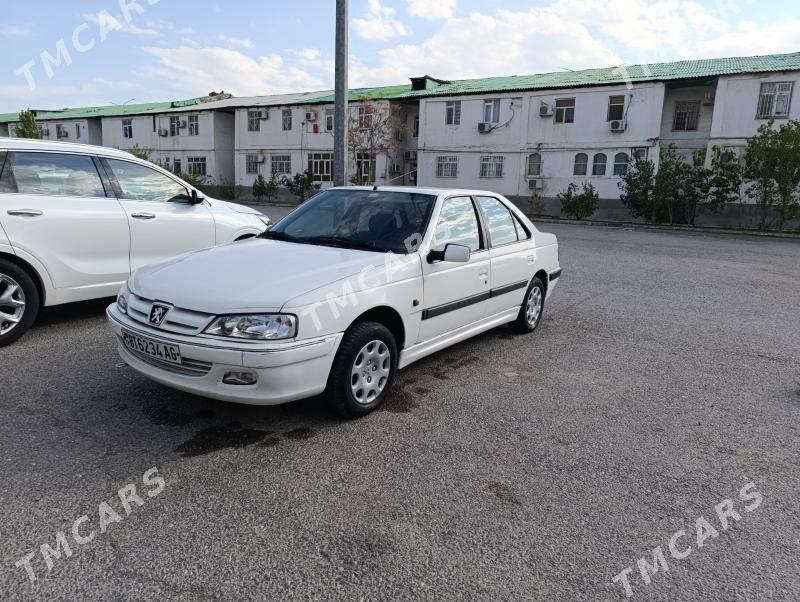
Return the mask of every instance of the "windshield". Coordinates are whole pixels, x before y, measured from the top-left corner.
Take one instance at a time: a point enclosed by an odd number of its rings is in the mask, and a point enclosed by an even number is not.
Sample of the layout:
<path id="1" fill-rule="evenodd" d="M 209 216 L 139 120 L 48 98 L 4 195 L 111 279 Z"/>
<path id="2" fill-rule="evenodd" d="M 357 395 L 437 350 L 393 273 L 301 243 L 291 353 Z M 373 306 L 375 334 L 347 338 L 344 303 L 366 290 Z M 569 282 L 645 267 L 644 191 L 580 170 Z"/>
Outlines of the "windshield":
<path id="1" fill-rule="evenodd" d="M 334 189 L 320 193 L 304 204 L 261 236 L 302 243 L 332 245 L 384 252 L 406 253 L 416 250 L 413 241 L 417 243 L 425 233 L 436 196 L 414 193 L 365 190 Z"/>

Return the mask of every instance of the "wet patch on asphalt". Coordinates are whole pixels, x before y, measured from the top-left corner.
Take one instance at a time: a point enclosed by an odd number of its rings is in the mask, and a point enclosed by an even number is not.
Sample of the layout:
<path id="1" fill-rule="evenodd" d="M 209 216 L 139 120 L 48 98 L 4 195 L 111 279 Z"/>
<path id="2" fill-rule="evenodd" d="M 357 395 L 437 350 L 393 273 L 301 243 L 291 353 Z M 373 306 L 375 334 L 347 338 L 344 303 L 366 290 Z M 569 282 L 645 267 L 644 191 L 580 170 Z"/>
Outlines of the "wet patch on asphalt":
<path id="1" fill-rule="evenodd" d="M 308 439 L 314 436 L 314 430 L 308 427 L 299 427 L 284 433 L 284 437 L 290 439 L 297 440 Z"/>
<path id="2" fill-rule="evenodd" d="M 147 405 L 143 407 L 143 412 L 153 424 L 171 426 L 183 426 L 188 424 L 193 420 L 193 416 L 187 413 L 181 412 L 164 405 Z"/>
<path id="3" fill-rule="evenodd" d="M 263 430 L 242 428 L 240 423 L 234 422 L 224 426 L 214 426 L 200 430 L 194 436 L 177 447 L 174 451 L 185 458 L 199 456 L 227 449 L 241 449 L 257 443 L 263 442 L 272 432 Z"/>

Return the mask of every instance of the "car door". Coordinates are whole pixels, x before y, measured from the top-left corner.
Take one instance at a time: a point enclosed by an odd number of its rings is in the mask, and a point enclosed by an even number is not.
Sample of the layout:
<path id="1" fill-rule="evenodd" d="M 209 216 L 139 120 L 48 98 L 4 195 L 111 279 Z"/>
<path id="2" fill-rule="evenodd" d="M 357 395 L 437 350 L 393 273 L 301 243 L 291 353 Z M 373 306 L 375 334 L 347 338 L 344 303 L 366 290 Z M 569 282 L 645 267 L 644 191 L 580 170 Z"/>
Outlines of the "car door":
<path id="1" fill-rule="evenodd" d="M 16 252 L 31 256 L 44 265 L 58 291 L 58 298 L 48 302 L 74 301 L 114 295 L 129 275 L 129 230 L 125 212 L 101 177 L 97 160 L 91 156 L 77 153 L 18 151 L 8 151 L 0 176 L 0 209 L 4 229 Z"/>
<path id="2" fill-rule="evenodd" d="M 490 260 L 476 209 L 470 196 L 455 196 L 444 199 L 436 225 L 430 250 L 442 252 L 447 244 L 464 245 L 470 247 L 470 259 L 464 263 L 423 260 L 424 301 L 420 331 L 420 341 L 429 340 L 480 320 L 486 316 L 486 302 L 489 297 L 490 285 Z"/>
<path id="3" fill-rule="evenodd" d="M 535 252 L 530 243 L 530 234 L 504 203 L 497 198 L 488 196 L 476 196 L 475 200 L 482 215 L 488 234 L 492 289 L 491 299 L 487 302 L 488 315 L 494 315 L 519 306 L 522 302 L 525 291 L 532 276 L 531 272 L 535 259 Z"/>
<path id="4" fill-rule="evenodd" d="M 131 241 L 130 260 L 132 270 L 184 253 L 213 246 L 216 242 L 215 227 L 213 216 L 206 203 L 192 204 L 189 189 L 177 180 L 153 168 L 138 162 L 119 159 L 105 158 L 103 162 L 129 221 Z"/>

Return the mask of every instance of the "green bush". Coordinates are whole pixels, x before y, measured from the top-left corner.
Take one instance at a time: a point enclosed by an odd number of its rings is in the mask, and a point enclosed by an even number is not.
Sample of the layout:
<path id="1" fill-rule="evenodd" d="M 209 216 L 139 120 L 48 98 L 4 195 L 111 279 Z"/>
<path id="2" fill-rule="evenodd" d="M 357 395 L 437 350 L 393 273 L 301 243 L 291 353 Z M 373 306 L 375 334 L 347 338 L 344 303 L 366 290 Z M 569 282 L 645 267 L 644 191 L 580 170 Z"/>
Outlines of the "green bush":
<path id="1" fill-rule="evenodd" d="M 558 193 L 557 197 L 561 203 L 562 207 L 562 213 L 573 216 L 577 220 L 591 216 L 596 211 L 599 201 L 599 196 L 595 189 L 591 183 L 583 183 L 582 192 L 578 193 L 576 184 L 570 183 L 565 192 Z"/>

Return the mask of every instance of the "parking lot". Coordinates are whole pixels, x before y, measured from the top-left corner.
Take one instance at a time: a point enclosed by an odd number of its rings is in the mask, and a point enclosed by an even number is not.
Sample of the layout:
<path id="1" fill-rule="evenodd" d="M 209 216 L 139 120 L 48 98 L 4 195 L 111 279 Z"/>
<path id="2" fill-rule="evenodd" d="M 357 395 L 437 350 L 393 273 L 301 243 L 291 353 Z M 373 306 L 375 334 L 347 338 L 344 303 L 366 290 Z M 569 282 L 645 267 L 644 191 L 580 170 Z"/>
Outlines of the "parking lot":
<path id="1" fill-rule="evenodd" d="M 29 334 L 0 354 L 0 599 L 336 599 L 509 599 L 570 600 L 625 599 L 624 588 L 611 580 L 626 568 L 633 597 L 653 600 L 764 598 L 787 600 L 800 598 L 800 427 L 800 244 L 796 241 L 729 235 L 716 236 L 558 224 L 541 227 L 559 236 L 563 274 L 536 333 L 518 337 L 501 327 L 415 364 L 400 374 L 393 396 L 381 410 L 359 421 L 340 421 L 314 399 L 277 407 L 244 407 L 197 398 L 149 382 L 121 364 L 104 319 L 104 301 L 47 309 Z M 121 513 L 117 491 L 154 466 L 165 479 L 164 490 L 55 563 L 49 573 L 39 550 L 85 514 L 97 529 L 98 505 L 107 500 Z M 669 563 L 645 582 L 636 563 L 661 545 Z M 729 497 L 741 516 L 722 530 L 714 507 Z M 763 502 L 748 513 L 738 493 L 751 481 Z M 697 544 L 695 523 L 702 516 L 715 525 L 719 534 Z M 671 536 L 686 529 L 679 547 L 693 550 L 679 560 L 667 552 Z M 15 562 L 34 551 L 35 585 Z"/>

